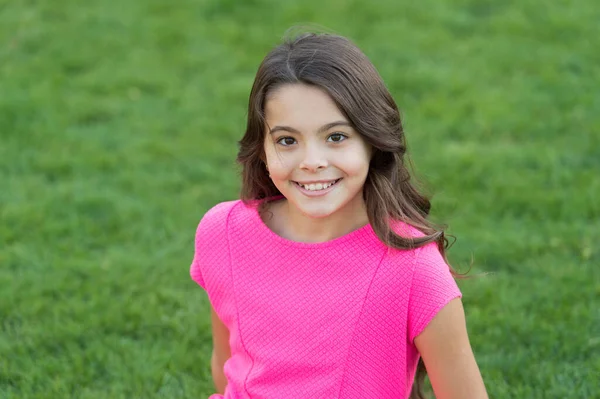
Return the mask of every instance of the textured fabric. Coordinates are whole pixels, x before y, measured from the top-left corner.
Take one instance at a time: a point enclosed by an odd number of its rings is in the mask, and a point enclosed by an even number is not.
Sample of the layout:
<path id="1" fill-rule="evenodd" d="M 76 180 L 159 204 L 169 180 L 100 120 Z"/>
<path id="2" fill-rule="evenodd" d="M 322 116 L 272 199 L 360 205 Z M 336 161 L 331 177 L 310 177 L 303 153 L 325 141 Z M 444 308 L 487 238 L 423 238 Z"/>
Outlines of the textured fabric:
<path id="1" fill-rule="evenodd" d="M 345 399 L 406 398 L 410 393 L 419 356 L 413 341 L 442 307 L 461 294 L 435 243 L 412 250 L 399 250 L 386 247 L 375 234 L 370 224 L 331 241 L 320 243 L 293 242 L 277 235 L 261 220 L 255 201 L 248 205 L 238 200 L 220 203 L 206 213 L 196 230 L 195 252 L 190 275 L 206 291 L 211 304 L 230 332 L 231 357 L 223 367 L 228 383 L 224 395 L 212 394 L 209 399 L 341 398 Z M 403 236 L 423 236 L 421 232 L 407 224 L 397 223 L 392 228 Z"/>

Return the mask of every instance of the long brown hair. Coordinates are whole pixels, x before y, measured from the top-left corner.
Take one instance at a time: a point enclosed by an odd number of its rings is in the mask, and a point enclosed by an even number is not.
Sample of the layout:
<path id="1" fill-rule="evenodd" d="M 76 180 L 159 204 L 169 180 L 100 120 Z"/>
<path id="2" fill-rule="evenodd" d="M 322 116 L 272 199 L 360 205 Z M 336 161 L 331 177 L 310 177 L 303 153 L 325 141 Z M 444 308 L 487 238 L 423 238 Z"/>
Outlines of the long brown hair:
<path id="1" fill-rule="evenodd" d="M 268 94 L 281 85 L 299 83 L 316 86 L 326 91 L 353 126 L 374 149 L 363 191 L 370 224 L 380 240 L 390 247 L 401 249 L 413 249 L 435 241 L 444 259 L 449 243 L 442 228 L 427 219 L 431 206 L 430 200 L 420 192 L 409 170 L 412 166 L 406 152 L 407 148 L 399 112 L 395 102 L 375 68 L 366 56 L 347 38 L 331 34 L 305 33 L 288 39 L 268 53 L 260 65 L 250 94 L 246 133 L 239 142 L 240 147 L 237 160 L 242 167 L 241 199 L 246 203 L 251 201 L 281 194 L 269 177 L 265 168 L 264 140 L 265 128 L 264 106 Z M 402 221 L 419 229 L 425 236 L 417 238 L 403 237 L 395 233 L 388 223 L 388 218 Z M 423 363 L 420 359 L 410 399 L 424 399 L 422 388 L 426 372 Z M 451 267 L 454 276 L 460 276 Z"/>

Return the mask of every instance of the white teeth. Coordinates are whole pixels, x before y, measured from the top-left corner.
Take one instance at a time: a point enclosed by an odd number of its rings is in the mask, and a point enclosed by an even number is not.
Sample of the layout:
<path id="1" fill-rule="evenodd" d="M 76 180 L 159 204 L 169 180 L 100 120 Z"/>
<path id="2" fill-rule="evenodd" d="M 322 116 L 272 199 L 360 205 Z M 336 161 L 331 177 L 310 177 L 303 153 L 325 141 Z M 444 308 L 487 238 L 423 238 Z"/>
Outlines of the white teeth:
<path id="1" fill-rule="evenodd" d="M 312 191 L 316 191 L 325 189 L 329 187 L 335 183 L 335 181 L 332 182 L 323 184 L 321 183 L 305 185 L 300 185 L 307 190 Z"/>

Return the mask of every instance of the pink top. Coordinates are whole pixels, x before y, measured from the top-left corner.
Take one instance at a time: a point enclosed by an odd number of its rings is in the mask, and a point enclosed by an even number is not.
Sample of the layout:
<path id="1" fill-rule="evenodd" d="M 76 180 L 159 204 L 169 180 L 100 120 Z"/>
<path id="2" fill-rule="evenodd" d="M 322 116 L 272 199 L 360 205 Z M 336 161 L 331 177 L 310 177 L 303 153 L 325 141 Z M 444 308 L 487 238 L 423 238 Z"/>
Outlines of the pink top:
<path id="1" fill-rule="evenodd" d="M 435 243 L 411 250 L 399 250 L 386 247 L 378 238 L 369 224 L 336 239 L 320 243 L 306 243 L 291 241 L 277 235 L 264 224 L 256 207 L 258 200 L 247 206 L 241 200 L 222 202 L 209 210 L 201 220 L 196 233 L 194 258 L 191 267 L 191 277 L 206 291 L 211 304 L 230 332 L 231 357 L 223 367 L 228 383 L 224 395 L 213 394 L 208 399 L 271 398 L 324 398 L 363 399 L 407 398 L 410 393 L 419 356 L 413 340 L 447 303 L 461 294 Z M 402 235 L 423 236 L 416 228 L 399 222 L 393 229 Z"/>

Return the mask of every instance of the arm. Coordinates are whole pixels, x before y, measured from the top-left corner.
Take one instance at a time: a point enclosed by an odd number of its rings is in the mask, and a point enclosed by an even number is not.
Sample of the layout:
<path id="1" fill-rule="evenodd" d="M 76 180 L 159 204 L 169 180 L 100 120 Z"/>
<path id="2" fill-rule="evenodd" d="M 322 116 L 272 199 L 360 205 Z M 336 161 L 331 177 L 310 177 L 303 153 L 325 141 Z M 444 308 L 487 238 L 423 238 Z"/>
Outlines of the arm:
<path id="1" fill-rule="evenodd" d="M 217 393 L 224 395 L 225 389 L 227 385 L 227 380 L 223 370 L 224 362 L 220 362 L 215 355 L 213 350 L 213 354 L 211 358 L 211 369 L 213 381 L 215 388 Z"/>
<path id="2" fill-rule="evenodd" d="M 443 308 L 437 314 L 414 341 L 426 367 L 435 395 L 437 399 L 460 399 L 464 398 L 479 399 L 487 399 L 488 396 L 468 338 L 464 310 L 460 298 L 452 300 Z"/>
<path id="3" fill-rule="evenodd" d="M 211 359 L 211 366 L 212 376 L 217 393 L 224 394 L 227 383 L 226 377 L 224 373 L 224 364 L 231 356 L 229 341 L 230 334 L 226 325 L 222 322 L 212 306 L 211 307 L 211 317 L 213 341 L 213 349 Z"/>

